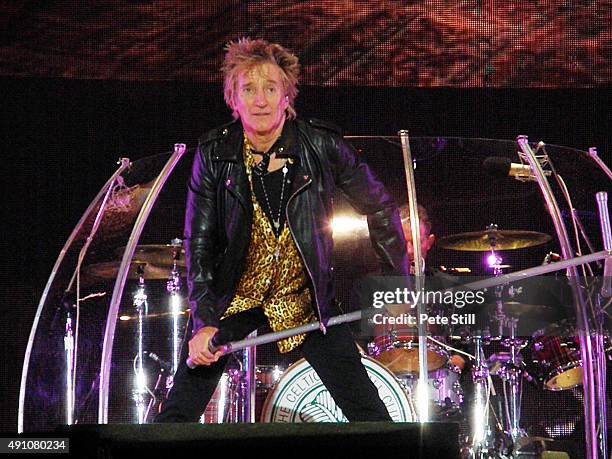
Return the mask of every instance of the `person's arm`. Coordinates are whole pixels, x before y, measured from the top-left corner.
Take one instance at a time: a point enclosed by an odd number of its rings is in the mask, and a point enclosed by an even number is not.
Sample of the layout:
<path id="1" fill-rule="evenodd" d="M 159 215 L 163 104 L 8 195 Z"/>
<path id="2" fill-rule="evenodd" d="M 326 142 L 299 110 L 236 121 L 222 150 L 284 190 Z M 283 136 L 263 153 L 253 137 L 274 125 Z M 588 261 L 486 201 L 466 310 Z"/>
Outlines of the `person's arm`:
<path id="1" fill-rule="evenodd" d="M 340 188 L 350 203 L 358 212 L 367 216 L 370 238 L 371 242 L 380 262 L 382 272 L 386 274 L 409 275 L 409 261 L 406 249 L 406 244 L 396 203 L 366 163 L 359 159 L 353 147 L 346 142 L 340 135 L 335 134 L 330 136 L 328 154 L 335 178 L 336 185 Z"/>
<path id="2" fill-rule="evenodd" d="M 213 289 L 214 283 L 214 265 L 219 252 L 216 200 L 216 181 L 210 169 L 210 165 L 206 158 L 206 148 L 200 145 L 196 152 L 193 164 L 191 177 L 188 183 L 187 202 L 186 207 L 184 237 L 187 273 L 188 297 L 191 309 L 194 337 L 202 327 L 218 327 L 219 317 L 217 311 L 217 298 Z"/>

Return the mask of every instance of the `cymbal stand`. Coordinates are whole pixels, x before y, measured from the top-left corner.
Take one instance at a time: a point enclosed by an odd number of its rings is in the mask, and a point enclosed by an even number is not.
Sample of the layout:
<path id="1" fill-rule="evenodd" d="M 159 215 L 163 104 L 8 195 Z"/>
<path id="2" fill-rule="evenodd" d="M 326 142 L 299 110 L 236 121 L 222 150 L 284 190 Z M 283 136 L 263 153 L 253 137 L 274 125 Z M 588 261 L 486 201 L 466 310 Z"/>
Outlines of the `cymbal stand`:
<path id="1" fill-rule="evenodd" d="M 510 389 L 509 397 L 504 389 L 504 400 L 506 408 L 506 419 L 507 429 L 515 444 L 518 438 L 526 436 L 525 432 L 520 427 L 521 378 L 523 373 L 516 355 L 525 345 L 525 341 L 516 338 L 516 334 L 518 319 L 507 317 L 503 309 L 503 297 L 504 285 L 499 285 L 495 287 L 496 309 L 494 317 L 498 324 L 499 337 L 503 337 L 507 328 L 509 332 L 509 337 L 503 340 L 502 344 L 510 350 L 510 360 L 504 364 L 503 370 L 499 374 L 503 380 L 504 388 L 508 381 Z M 493 270 L 494 277 L 499 277 L 503 275 L 503 259 L 495 250 L 497 242 L 493 236 L 489 234 L 489 243 L 491 247 L 491 252 L 487 259 L 489 267 Z M 497 225 L 491 224 L 486 230 L 497 231 Z"/>
<path id="2" fill-rule="evenodd" d="M 180 275 L 177 265 L 180 257 L 182 241 L 178 239 L 171 240 L 173 263 L 171 272 L 167 282 L 167 290 L 170 295 L 170 307 L 172 319 L 172 373 L 170 377 L 174 375 L 178 367 L 180 352 L 180 344 L 181 342 L 179 334 L 180 308 L 181 299 L 179 294 L 181 286 Z"/>
<path id="3" fill-rule="evenodd" d="M 239 422 L 250 423 L 255 423 L 255 406 L 256 384 L 256 346 L 251 346 L 243 350 L 242 365 L 242 375 L 240 387 L 240 395 L 242 403 L 241 413 Z M 257 331 L 253 331 L 247 338 L 255 338 L 257 335 Z"/>
<path id="4" fill-rule="evenodd" d="M 475 362 L 472 368 L 472 377 L 474 384 L 475 395 L 474 399 L 472 423 L 473 444 L 472 445 L 472 457 L 477 458 L 488 457 L 488 438 L 490 435 L 488 405 L 489 389 L 488 382 L 489 374 L 483 350 L 483 339 L 482 332 L 477 332 L 477 336 L 473 337 L 474 347 Z"/>
<path id="5" fill-rule="evenodd" d="M 144 315 L 148 313 L 148 309 L 147 296 L 145 290 L 144 269 L 142 265 L 138 265 L 137 272 L 139 275 L 138 288 L 134 296 L 133 304 L 137 311 L 138 315 L 137 347 L 138 347 L 136 359 L 134 367 L 135 375 L 135 384 L 132 393 L 136 405 L 137 417 L 137 423 L 142 425 L 145 421 L 146 405 L 144 399 L 147 392 L 146 381 L 143 364 L 144 360 L 143 339 L 143 335 Z"/>
<path id="6" fill-rule="evenodd" d="M 74 368 L 74 338 L 72 316 L 73 305 L 66 293 L 62 302 L 66 313 L 66 319 L 64 339 L 64 346 L 66 366 L 66 424 L 71 426 L 74 422 L 74 394 L 75 394 L 73 382 Z"/>

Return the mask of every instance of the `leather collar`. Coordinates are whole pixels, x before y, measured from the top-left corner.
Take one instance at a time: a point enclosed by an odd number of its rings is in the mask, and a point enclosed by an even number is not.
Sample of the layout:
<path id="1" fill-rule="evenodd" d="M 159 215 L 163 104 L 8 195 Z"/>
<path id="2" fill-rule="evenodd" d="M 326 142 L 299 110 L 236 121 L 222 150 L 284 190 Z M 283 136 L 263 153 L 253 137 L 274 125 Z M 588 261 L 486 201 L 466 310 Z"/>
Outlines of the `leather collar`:
<path id="1" fill-rule="evenodd" d="M 224 144 L 222 148 L 218 148 L 213 158 L 216 161 L 227 161 L 238 162 L 242 160 L 243 127 L 239 119 L 220 128 L 218 139 Z M 297 129 L 295 120 L 286 119 L 283 128 L 281 135 L 271 148 L 270 153 L 276 153 L 277 157 L 301 157 L 301 149 L 297 141 Z"/>

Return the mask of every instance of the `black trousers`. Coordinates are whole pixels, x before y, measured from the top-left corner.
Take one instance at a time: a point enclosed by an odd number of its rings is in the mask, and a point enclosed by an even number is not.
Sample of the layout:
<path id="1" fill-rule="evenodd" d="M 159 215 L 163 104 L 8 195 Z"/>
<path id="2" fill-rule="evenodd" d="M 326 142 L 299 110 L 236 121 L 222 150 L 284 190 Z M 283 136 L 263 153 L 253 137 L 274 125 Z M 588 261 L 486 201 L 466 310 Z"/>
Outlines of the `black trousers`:
<path id="1" fill-rule="evenodd" d="M 319 331 L 309 333 L 301 347 L 302 356 L 308 361 L 349 421 L 391 421 L 388 411 L 378 395 L 378 391 L 370 380 L 362 363 L 350 330 L 346 323 L 328 328 L 325 335 Z M 194 369 L 189 369 L 186 364 L 188 353 L 188 343 L 183 342 L 180 361 L 168 399 L 163 403 L 161 412 L 157 416 L 154 422 L 197 422 L 204 411 L 215 390 L 230 356 L 224 356 L 209 366 L 199 366 Z M 235 315 L 221 321 L 219 328 L 219 339 L 221 343 L 243 339 L 251 332 L 268 322 L 261 308 L 256 308 Z"/>

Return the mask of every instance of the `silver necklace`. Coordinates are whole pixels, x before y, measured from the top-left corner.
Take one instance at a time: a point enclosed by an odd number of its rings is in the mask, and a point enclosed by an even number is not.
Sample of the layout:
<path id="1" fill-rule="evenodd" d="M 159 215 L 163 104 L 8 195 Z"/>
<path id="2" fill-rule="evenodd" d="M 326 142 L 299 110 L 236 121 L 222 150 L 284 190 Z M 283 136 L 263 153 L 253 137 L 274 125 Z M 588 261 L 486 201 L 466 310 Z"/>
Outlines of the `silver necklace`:
<path id="1" fill-rule="evenodd" d="M 283 176 L 281 190 L 280 201 L 278 211 L 275 219 L 275 217 L 271 207 L 267 191 L 265 187 L 263 176 L 259 175 L 260 180 L 266 203 L 269 212 L 272 219 L 273 227 L 273 231 L 277 238 L 281 237 L 280 236 L 280 220 L 282 209 L 284 193 L 285 186 L 287 173 L 288 173 L 287 163 L 286 160 L 282 168 Z"/>

